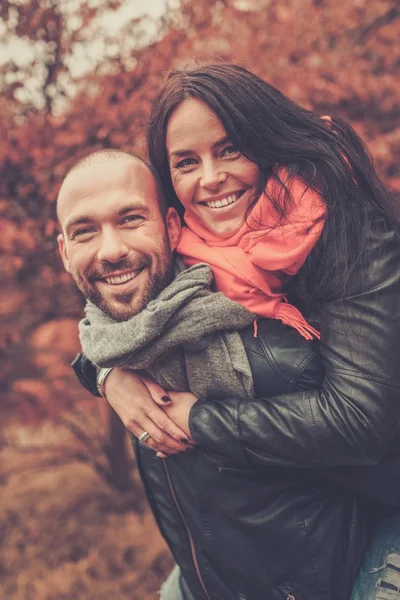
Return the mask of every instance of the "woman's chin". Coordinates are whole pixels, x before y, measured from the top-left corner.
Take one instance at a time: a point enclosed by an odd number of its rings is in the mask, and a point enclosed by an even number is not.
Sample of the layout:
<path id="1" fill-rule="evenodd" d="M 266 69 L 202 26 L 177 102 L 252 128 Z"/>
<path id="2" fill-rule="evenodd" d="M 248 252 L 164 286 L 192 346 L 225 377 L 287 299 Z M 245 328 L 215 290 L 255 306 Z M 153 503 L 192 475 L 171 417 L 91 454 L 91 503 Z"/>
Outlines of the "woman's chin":
<path id="1" fill-rule="evenodd" d="M 203 205 L 201 210 L 198 211 L 195 217 L 198 222 L 209 231 L 218 237 L 227 238 L 236 234 L 244 224 L 246 212 L 249 206 L 251 198 L 249 194 L 250 201 L 245 194 L 234 205 L 217 208 L 211 208 Z"/>
<path id="2" fill-rule="evenodd" d="M 236 218 L 232 219 L 217 221 L 209 220 L 207 222 L 203 222 L 203 226 L 209 230 L 212 234 L 216 235 L 221 238 L 227 238 L 231 237 L 237 233 L 240 229 L 244 223 L 244 218 L 242 215 L 240 218 Z"/>

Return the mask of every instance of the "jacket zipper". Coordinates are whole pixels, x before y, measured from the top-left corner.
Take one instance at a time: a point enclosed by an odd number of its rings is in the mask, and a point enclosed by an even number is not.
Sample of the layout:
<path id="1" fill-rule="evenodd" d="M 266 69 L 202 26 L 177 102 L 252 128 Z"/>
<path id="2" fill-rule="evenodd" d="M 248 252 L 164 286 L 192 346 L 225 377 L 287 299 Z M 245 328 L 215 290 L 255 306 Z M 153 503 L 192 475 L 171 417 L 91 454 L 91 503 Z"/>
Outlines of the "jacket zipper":
<path id="1" fill-rule="evenodd" d="M 162 463 L 163 464 L 169 487 L 171 495 L 174 501 L 176 507 L 179 513 L 185 528 L 189 541 L 193 563 L 195 568 L 196 573 L 204 593 L 207 600 L 211 600 L 206 587 L 203 579 L 201 575 L 197 557 L 196 554 L 193 538 L 188 525 L 176 496 L 165 460 L 163 460 Z"/>

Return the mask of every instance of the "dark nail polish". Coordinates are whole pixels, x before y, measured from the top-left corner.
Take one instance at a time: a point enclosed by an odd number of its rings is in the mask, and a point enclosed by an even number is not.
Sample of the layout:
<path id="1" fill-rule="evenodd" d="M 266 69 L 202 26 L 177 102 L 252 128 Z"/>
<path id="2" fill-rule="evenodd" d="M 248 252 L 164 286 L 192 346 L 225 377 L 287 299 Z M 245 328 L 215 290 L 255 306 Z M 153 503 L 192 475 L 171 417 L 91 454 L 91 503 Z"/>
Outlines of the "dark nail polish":
<path id="1" fill-rule="evenodd" d="M 188 440 L 184 438 L 180 438 L 180 441 L 185 444 L 188 444 L 189 442 Z"/>
<path id="2" fill-rule="evenodd" d="M 169 402 L 171 402 L 171 400 L 168 396 L 164 395 L 166 396 L 161 397 L 161 400 L 166 403 Z"/>

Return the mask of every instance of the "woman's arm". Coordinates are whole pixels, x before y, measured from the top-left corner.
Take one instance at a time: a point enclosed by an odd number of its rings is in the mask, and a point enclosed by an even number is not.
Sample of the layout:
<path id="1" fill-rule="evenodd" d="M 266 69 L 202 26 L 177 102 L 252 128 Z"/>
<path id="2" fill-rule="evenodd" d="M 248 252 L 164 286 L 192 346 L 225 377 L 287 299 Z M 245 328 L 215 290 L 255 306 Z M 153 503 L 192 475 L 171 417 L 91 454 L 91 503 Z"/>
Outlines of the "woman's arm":
<path id="1" fill-rule="evenodd" d="M 192 406 L 189 422 L 193 439 L 204 451 L 221 455 L 238 464 L 258 463 L 266 465 L 303 466 L 373 465 L 384 458 L 398 431 L 400 415 L 400 243 L 397 233 L 376 226 L 366 248 L 364 282 L 346 298 L 325 304 L 320 349 L 325 375 L 321 387 L 312 391 L 297 392 L 244 402 L 233 397 L 213 402 L 203 399 Z"/>
<path id="2" fill-rule="evenodd" d="M 250 363 L 256 397 L 272 396 L 298 390 L 313 389 L 321 385 L 323 378 L 323 371 L 316 341 L 306 341 L 296 330 L 283 324 L 280 320 L 260 319 L 258 323 L 258 335 L 255 339 L 253 325 L 241 331 L 242 340 Z M 146 429 L 150 434 L 154 432 L 148 445 L 154 449 L 165 454 L 167 450 L 175 450 L 174 441 L 180 441 L 183 435 L 190 438 L 188 421 L 190 409 L 197 398 L 191 393 L 172 391 L 167 392 L 154 382 L 142 376 L 138 378 L 138 374 L 130 369 L 113 369 L 104 381 L 103 390 L 108 400 L 128 429 L 138 437 Z M 96 384 L 96 368 L 81 354 L 74 362 L 73 366 L 79 380 L 86 388 L 98 395 Z M 166 393 L 170 401 L 166 402 Z M 168 440 L 171 435 L 175 440 Z"/>

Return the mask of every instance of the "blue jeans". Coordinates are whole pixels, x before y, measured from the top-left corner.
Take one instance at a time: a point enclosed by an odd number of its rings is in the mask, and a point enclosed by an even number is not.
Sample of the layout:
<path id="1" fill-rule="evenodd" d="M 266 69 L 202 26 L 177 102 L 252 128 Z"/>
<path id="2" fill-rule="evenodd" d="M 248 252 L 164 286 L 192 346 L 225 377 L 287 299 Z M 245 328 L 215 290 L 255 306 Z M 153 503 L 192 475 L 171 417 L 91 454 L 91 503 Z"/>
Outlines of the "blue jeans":
<path id="1" fill-rule="evenodd" d="M 383 520 L 374 535 L 365 556 L 364 562 L 353 590 L 351 600 L 400 600 L 400 514 Z M 161 589 L 160 600 L 184 600 L 180 582 L 180 569 L 176 565 Z"/>
<path id="2" fill-rule="evenodd" d="M 375 533 L 367 550 L 362 567 L 353 590 L 351 600 L 396 600 L 400 599 L 400 514 L 383 520 Z"/>

